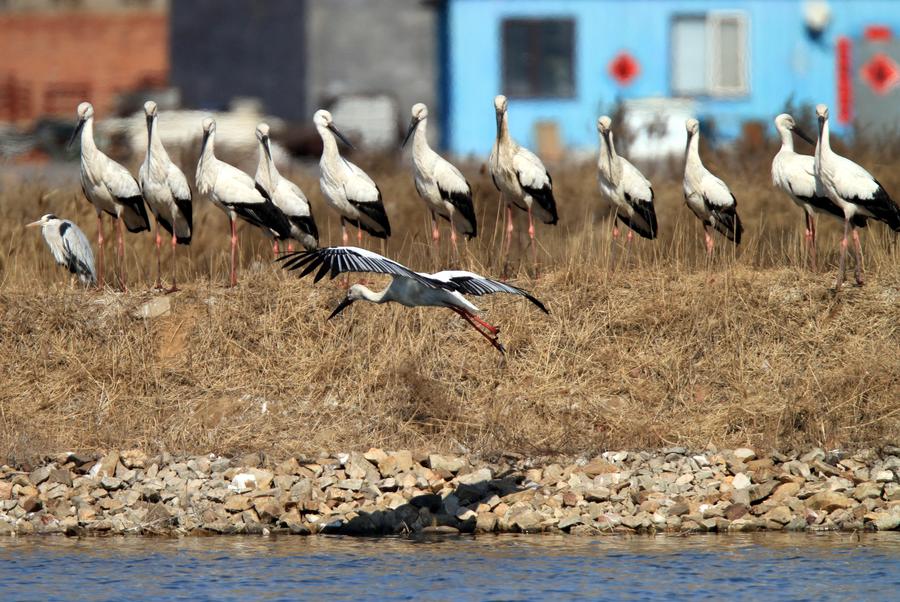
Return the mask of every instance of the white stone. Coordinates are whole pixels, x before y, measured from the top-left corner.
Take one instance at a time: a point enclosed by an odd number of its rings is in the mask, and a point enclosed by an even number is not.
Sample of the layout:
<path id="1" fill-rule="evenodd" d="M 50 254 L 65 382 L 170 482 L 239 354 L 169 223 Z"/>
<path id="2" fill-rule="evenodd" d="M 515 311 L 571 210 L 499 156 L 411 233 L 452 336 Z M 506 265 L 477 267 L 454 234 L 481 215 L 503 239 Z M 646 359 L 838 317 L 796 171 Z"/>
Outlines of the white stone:
<path id="1" fill-rule="evenodd" d="M 751 485 L 751 481 L 749 477 L 744 473 L 738 473 L 734 478 L 732 482 L 732 486 L 737 490 L 741 490 L 749 488 Z"/>

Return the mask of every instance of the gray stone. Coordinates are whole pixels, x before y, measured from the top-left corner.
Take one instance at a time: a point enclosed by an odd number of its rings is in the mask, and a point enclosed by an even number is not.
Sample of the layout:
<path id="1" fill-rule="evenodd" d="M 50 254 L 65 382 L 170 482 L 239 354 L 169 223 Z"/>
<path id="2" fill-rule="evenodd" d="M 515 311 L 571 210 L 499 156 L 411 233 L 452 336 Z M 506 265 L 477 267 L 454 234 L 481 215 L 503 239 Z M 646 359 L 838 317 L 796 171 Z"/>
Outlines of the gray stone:
<path id="1" fill-rule="evenodd" d="M 757 455 L 755 451 L 749 448 L 738 448 L 732 452 L 734 456 L 743 462 L 747 462 L 756 459 Z"/>
<path id="2" fill-rule="evenodd" d="M 465 462 L 461 458 L 453 457 L 447 457 L 436 454 L 429 455 L 429 465 L 431 470 L 439 472 L 444 471 L 455 474 L 465 466 Z"/>
<path id="3" fill-rule="evenodd" d="M 493 478 L 493 474 L 489 468 L 485 467 L 465 474 L 457 476 L 456 480 L 459 484 L 466 485 L 475 485 L 481 483 L 489 482 Z"/>
<path id="4" fill-rule="evenodd" d="M 45 465 L 38 468 L 33 471 L 29 474 L 29 479 L 32 484 L 36 486 L 39 485 L 48 479 L 53 468 L 49 465 Z"/>

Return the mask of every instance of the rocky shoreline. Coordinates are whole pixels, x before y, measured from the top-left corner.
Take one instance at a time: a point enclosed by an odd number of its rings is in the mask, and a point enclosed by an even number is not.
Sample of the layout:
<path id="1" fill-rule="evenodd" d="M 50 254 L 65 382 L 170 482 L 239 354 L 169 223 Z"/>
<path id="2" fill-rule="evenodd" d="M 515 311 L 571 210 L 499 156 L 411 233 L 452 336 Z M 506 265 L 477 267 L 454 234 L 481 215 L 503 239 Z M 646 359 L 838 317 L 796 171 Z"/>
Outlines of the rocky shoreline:
<path id="1" fill-rule="evenodd" d="M 63 534 L 71 536 L 94 535 L 315 534 L 383 535 L 420 533 L 565 532 L 577 535 L 762 531 L 900 530 L 900 446 L 885 446 L 879 450 L 760 454 L 750 449 L 691 451 L 675 447 L 655 452 L 608 451 L 595 458 L 543 462 L 510 454 L 491 462 L 475 458 L 371 449 L 367 452 L 330 455 L 272 463 L 259 453 L 230 458 L 215 456 L 174 457 L 166 453 L 152 457 L 137 449 L 100 455 L 64 453 L 32 465 L 0 466 L 0 535 Z"/>

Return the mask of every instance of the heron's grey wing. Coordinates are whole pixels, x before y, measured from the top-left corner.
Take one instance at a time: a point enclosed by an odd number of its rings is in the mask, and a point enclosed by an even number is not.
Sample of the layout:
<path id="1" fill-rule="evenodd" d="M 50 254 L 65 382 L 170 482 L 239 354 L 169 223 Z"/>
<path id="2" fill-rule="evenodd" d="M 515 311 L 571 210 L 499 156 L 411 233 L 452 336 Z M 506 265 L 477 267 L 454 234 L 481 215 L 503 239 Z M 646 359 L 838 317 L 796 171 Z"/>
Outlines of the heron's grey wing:
<path id="1" fill-rule="evenodd" d="M 457 270 L 440 271 L 431 275 L 431 279 L 444 284 L 444 289 L 477 296 L 499 293 L 513 294 L 523 296 L 534 304 L 545 313 L 550 313 L 543 303 L 525 290 L 509 284 L 484 277 L 472 272 Z"/>
<path id="2" fill-rule="evenodd" d="M 69 221 L 63 221 L 59 229 L 60 234 L 66 256 L 68 268 L 72 273 L 87 277 L 91 283 L 96 279 L 93 254 L 89 243 L 83 232 L 73 223 Z"/>
<path id="3" fill-rule="evenodd" d="M 318 269 L 314 281 L 317 282 L 329 272 L 332 279 L 341 273 L 352 272 L 365 272 L 378 273 L 409 278 L 417 281 L 431 288 L 442 288 L 438 283 L 424 275 L 414 272 L 405 266 L 371 251 L 355 247 L 327 247 L 321 249 L 291 253 L 282 256 L 277 260 L 284 261 L 283 268 L 290 270 L 303 269 L 300 278 Z"/>

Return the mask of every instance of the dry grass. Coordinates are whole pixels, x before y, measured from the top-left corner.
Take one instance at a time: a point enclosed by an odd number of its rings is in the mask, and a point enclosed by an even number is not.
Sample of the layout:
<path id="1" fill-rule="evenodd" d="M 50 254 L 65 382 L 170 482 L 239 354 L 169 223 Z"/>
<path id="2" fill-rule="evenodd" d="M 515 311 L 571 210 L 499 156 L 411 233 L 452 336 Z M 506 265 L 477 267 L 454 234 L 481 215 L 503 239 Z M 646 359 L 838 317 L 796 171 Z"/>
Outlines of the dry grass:
<path id="1" fill-rule="evenodd" d="M 358 304 L 336 321 L 324 320 L 343 292 L 332 284 L 299 281 L 271 267 L 267 241 L 244 227 L 242 284 L 235 291 L 223 288 L 227 257 L 226 220 L 206 202 L 196 204 L 196 241 L 179 271 L 186 290 L 172 297 L 172 314 L 148 321 L 133 317 L 134 309 L 154 295 L 146 290 L 154 275 L 150 235 L 129 236 L 132 292 L 126 295 L 71 289 L 64 273 L 53 265 L 38 235 L 20 225 L 50 210 L 77 221 L 94 238 L 93 214 L 74 182 L 51 189 L 49 183 L 3 183 L 0 266 L 0 455 L 10 457 L 68 449 L 138 447 L 193 452 L 262 449 L 274 455 L 374 446 L 472 452 L 587 453 L 608 448 L 649 448 L 672 444 L 776 447 L 868 445 L 900 436 L 900 266 L 891 235 L 878 224 L 863 234 L 869 283 L 831 295 L 839 224 L 821 219 L 820 258 L 826 269 L 816 275 L 802 268 L 800 211 L 769 185 L 767 166 L 772 147 L 742 161 L 726 156 L 711 165 L 733 186 L 748 233 L 740 250 L 721 244 L 712 267 L 705 264 L 699 225 L 682 203 L 680 179 L 654 174 L 662 238 L 635 244 L 630 268 L 608 273 L 608 229 L 591 165 L 553 169 L 562 220 L 557 228 L 539 227 L 543 272 L 539 281 L 529 279 L 525 260 L 515 280 L 549 303 L 549 318 L 517 298 L 480 299 L 509 350 L 507 363 L 451 312 Z M 396 235 L 388 244 L 388 254 L 424 271 L 439 264 L 427 247 L 426 216 L 414 192 L 405 162 L 362 160 L 382 187 Z M 488 178 L 471 165 L 467 172 L 476 191 L 482 231 L 462 263 L 488 274 L 499 274 L 496 194 Z M 323 207 L 313 171 L 291 174 L 311 195 L 325 242 L 338 242 L 337 220 Z M 900 172 L 867 162 L 886 187 L 900 197 Z M 522 239 L 516 257 L 528 258 Z"/>

